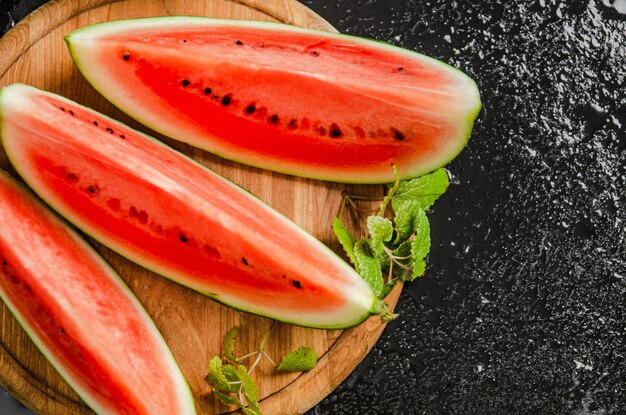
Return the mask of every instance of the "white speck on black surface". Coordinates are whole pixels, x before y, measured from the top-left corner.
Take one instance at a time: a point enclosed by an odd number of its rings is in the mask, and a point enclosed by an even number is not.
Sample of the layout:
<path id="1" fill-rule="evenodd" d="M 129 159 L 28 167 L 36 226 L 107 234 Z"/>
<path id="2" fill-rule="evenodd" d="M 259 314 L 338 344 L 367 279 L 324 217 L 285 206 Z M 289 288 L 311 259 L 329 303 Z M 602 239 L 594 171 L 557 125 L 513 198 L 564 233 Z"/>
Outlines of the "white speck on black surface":
<path id="1" fill-rule="evenodd" d="M 19 21 L 25 17 L 26 15 L 45 2 L 40 0 L 0 0 L 0 33 L 4 33 L 15 25 Z"/>
<path id="2" fill-rule="evenodd" d="M 351 376 L 308 414 L 476 414 L 617 415 L 626 413 L 626 206 L 626 13 L 624 0 L 526 0 L 514 2 L 434 0 L 304 0 L 309 6 L 341 31 L 385 41 L 442 59 L 464 70 L 478 82 L 484 105 L 468 147 L 450 166 L 453 177 L 451 188 L 430 213 L 433 242 L 426 276 L 405 288 L 398 307 L 400 318 L 390 323 L 377 345 Z M 0 29 L 8 27 L 44 1 L 0 0 Z M 0 394 L 0 414 L 21 414 L 13 403 Z"/>

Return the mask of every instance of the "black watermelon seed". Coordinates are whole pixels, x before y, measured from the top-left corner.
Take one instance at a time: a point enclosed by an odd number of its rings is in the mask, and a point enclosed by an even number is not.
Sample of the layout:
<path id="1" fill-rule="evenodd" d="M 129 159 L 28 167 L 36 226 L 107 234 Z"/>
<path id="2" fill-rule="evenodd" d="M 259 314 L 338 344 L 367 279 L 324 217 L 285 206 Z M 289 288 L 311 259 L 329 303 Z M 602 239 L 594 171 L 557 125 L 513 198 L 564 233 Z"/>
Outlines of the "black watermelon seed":
<path id="1" fill-rule="evenodd" d="M 109 128 L 107 128 L 106 131 L 110 133 L 111 134 L 115 133 L 114 132 L 113 129 Z"/>
<path id="2" fill-rule="evenodd" d="M 247 107 L 246 106 L 245 112 L 248 114 L 253 114 L 256 110 L 255 105 L 251 104 Z"/>
<path id="3" fill-rule="evenodd" d="M 398 141 L 402 141 L 405 139 L 405 135 L 403 133 L 396 129 L 392 127 L 390 129 L 394 136 Z"/>
<path id="4" fill-rule="evenodd" d="M 60 331 L 61 333 L 65 333 L 65 329 L 63 328 L 61 328 Z"/>
<path id="5" fill-rule="evenodd" d="M 7 261 L 5 260 L 2 261 L 2 266 L 6 266 L 7 265 Z"/>
<path id="6" fill-rule="evenodd" d="M 300 282 L 301 281 L 296 280 L 292 280 L 292 284 L 297 288 L 300 289 L 302 286 Z"/>
<path id="7" fill-rule="evenodd" d="M 297 128 L 298 126 L 297 120 L 295 119 L 291 119 L 288 124 L 288 128 L 293 129 Z"/>
<path id="8" fill-rule="evenodd" d="M 327 130 L 323 127 L 318 127 L 317 130 L 318 134 L 322 136 L 325 136 L 327 132 Z"/>
<path id="9" fill-rule="evenodd" d="M 74 116 L 74 112 L 71 110 L 69 110 L 69 114 L 72 116 Z"/>
<path id="10" fill-rule="evenodd" d="M 95 195 L 99 193 L 100 190 L 98 185 L 95 184 L 93 185 L 88 186 L 87 190 L 91 195 Z"/>
<path id="11" fill-rule="evenodd" d="M 124 134 L 120 134 L 119 136 L 121 139 L 125 139 L 126 138 Z"/>
<path id="12" fill-rule="evenodd" d="M 67 178 L 72 182 L 77 182 L 79 179 L 77 175 L 73 173 L 67 173 Z"/>
<path id="13" fill-rule="evenodd" d="M 93 121 L 93 125 L 98 126 L 98 122 L 97 121 Z"/>
<path id="14" fill-rule="evenodd" d="M 182 82 L 182 86 L 186 86 L 185 87 L 189 85 L 190 83 L 190 81 L 186 79 L 185 78 Z"/>
<path id="15" fill-rule="evenodd" d="M 313 51 L 312 54 L 312 56 L 318 56 L 319 55 L 317 51 Z"/>
<path id="16" fill-rule="evenodd" d="M 243 45 L 243 44 L 244 43 L 239 40 L 238 39 L 235 43 L 240 46 Z"/>
<path id="17" fill-rule="evenodd" d="M 187 236 L 183 233 L 182 232 L 179 236 L 180 241 L 187 244 L 188 240 Z"/>
<path id="18" fill-rule="evenodd" d="M 275 124 L 278 123 L 279 119 L 278 115 L 276 114 L 274 114 L 269 117 L 268 116 L 268 120 L 271 124 Z"/>
<path id="19" fill-rule="evenodd" d="M 228 106 L 231 102 L 231 98 L 228 96 L 224 96 L 221 101 L 222 105 L 224 106 Z"/>
<path id="20" fill-rule="evenodd" d="M 397 70 L 399 71 L 397 72 L 402 72 L 404 70 L 403 67 L 399 67 Z"/>
<path id="21" fill-rule="evenodd" d="M 333 138 L 338 138 L 342 136 L 343 134 L 339 128 L 335 123 L 332 123 L 330 129 L 330 136 Z"/>
<path id="22" fill-rule="evenodd" d="M 207 95 L 211 94 L 212 90 L 210 87 L 208 87 L 204 89 L 204 94 Z"/>
<path id="23" fill-rule="evenodd" d="M 242 261 L 245 266 L 248 266 L 248 262 L 246 258 L 244 257 L 242 257 Z"/>
<path id="24" fill-rule="evenodd" d="M 59 106 L 60 110 L 65 111 L 66 111 L 64 107 L 60 107 Z"/>
<path id="25" fill-rule="evenodd" d="M 183 40 L 183 43 L 187 43 L 187 40 Z"/>
<path id="26" fill-rule="evenodd" d="M 123 58 L 126 62 L 127 61 L 130 59 L 130 54 L 128 52 L 124 52 L 123 54 Z"/>

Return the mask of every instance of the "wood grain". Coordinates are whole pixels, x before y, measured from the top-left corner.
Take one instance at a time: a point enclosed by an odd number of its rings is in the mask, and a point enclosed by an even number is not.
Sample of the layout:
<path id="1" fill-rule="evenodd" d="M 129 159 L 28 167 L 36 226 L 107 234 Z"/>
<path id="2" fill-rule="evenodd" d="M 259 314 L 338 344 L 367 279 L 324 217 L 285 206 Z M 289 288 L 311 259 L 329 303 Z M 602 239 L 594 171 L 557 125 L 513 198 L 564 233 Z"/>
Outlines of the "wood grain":
<path id="1" fill-rule="evenodd" d="M 371 196 L 382 196 L 383 186 L 357 186 L 324 182 L 288 176 L 237 164 L 161 136 L 136 123 L 111 105 L 86 83 L 75 69 L 63 40 L 64 35 L 77 28 L 98 22 L 129 18 L 170 15 L 193 15 L 256 20 L 279 21 L 304 27 L 335 31 L 330 24 L 295 0 L 80 0 L 52 0 L 17 25 L 0 40 L 0 86 L 22 82 L 63 95 L 157 137 L 245 188 L 294 221 L 337 252 L 341 249 L 331 230 L 331 223 L 339 208 L 343 192 Z M 199 294 L 153 274 L 130 262 L 91 240 L 96 248 L 121 275 L 146 308 L 165 338 L 190 385 L 200 414 L 221 414 L 233 410 L 219 403 L 210 393 L 205 379 L 209 358 L 221 353 L 221 337 L 232 326 L 239 325 L 240 333 L 236 350 L 240 355 L 255 349 L 272 324 L 268 319 L 239 312 L 221 305 Z M 314 330 L 277 323 L 271 333 L 266 350 L 276 358 L 301 345 L 313 346 L 320 358 L 317 368 L 305 374 L 277 374 L 269 364 L 261 364 L 254 374 L 260 385 L 262 411 L 267 414 L 298 414 L 306 411 L 326 396 L 348 375 L 370 350 L 384 328 L 376 317 L 357 327 L 343 331 Z M 35 347 L 4 305 L 0 303 L 0 384 L 37 413 L 71 415 L 91 413 Z M 387 299 L 394 307 L 402 287 L 397 287 Z M 0 167 L 12 171 L 4 154 L 0 150 Z M 352 215 L 354 230 L 360 227 L 358 215 Z"/>

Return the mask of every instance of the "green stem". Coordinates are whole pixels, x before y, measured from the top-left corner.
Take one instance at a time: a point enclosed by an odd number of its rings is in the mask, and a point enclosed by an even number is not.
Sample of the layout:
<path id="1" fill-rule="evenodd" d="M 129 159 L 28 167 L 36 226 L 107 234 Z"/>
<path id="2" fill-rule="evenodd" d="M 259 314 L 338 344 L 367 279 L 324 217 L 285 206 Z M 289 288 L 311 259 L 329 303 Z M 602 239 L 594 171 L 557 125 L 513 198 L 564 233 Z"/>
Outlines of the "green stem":
<path id="1" fill-rule="evenodd" d="M 392 166 L 393 168 L 396 179 L 393 186 L 388 192 L 386 196 L 383 200 L 381 204 L 378 216 L 383 216 L 388 204 L 391 200 L 397 190 L 399 186 L 399 180 L 397 168 L 394 163 Z"/>
<path id="2" fill-rule="evenodd" d="M 384 301 L 380 301 L 376 304 L 375 309 L 375 313 L 381 317 L 381 321 L 384 323 L 390 322 L 391 321 L 398 317 L 398 314 L 392 312 Z"/>
<path id="3" fill-rule="evenodd" d="M 257 354 L 258 353 L 259 353 L 258 351 L 254 351 L 254 352 L 249 353 L 243 356 L 238 358 L 240 360 L 242 360 Z"/>
<path id="4" fill-rule="evenodd" d="M 252 365 L 248 371 L 249 376 L 258 364 L 263 356 L 263 353 L 265 352 L 258 352 L 258 353 L 257 357 Z"/>
<path id="5" fill-rule="evenodd" d="M 270 362 L 273 366 L 277 366 L 273 359 L 264 351 L 262 353 Z"/>
<path id="6" fill-rule="evenodd" d="M 360 210 L 353 200 L 353 199 L 357 197 L 344 193 L 339 212 L 338 216 L 341 220 L 342 219 L 345 206 L 349 204 L 355 211 L 359 212 Z"/>
<path id="7" fill-rule="evenodd" d="M 365 196 L 353 195 L 349 195 L 350 198 L 357 200 L 376 201 L 380 201 L 384 200 L 384 197 L 376 196 Z"/>
<path id="8" fill-rule="evenodd" d="M 378 196 L 367 196 L 351 195 L 345 192 L 342 192 L 343 196 L 338 216 L 341 220 L 345 206 L 349 204 L 355 212 L 362 213 L 367 213 L 372 211 L 369 209 L 363 209 L 358 207 L 354 201 L 356 200 L 373 201 L 384 201 L 385 198 Z"/>
<path id="9" fill-rule="evenodd" d="M 385 253 L 389 256 L 390 260 L 390 265 L 394 265 L 392 264 L 395 263 L 402 268 L 406 270 L 410 270 L 413 268 L 411 267 L 406 265 L 399 261 L 408 259 L 412 256 L 411 255 L 405 256 L 398 256 L 394 255 L 392 251 L 388 248 L 384 246 L 383 245 L 383 249 Z"/>

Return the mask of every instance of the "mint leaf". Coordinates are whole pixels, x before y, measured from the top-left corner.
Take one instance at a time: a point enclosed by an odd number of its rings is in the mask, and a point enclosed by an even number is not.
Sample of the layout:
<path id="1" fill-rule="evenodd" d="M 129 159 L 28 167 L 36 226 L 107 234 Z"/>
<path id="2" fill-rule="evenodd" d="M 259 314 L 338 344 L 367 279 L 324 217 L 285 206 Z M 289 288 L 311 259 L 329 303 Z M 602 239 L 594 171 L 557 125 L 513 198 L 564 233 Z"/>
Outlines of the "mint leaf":
<path id="1" fill-rule="evenodd" d="M 279 370 L 295 372 L 312 370 L 317 362 L 317 356 L 314 350 L 309 347 L 301 347 L 296 350 L 291 352 L 284 356 L 277 368 Z"/>
<path id="2" fill-rule="evenodd" d="M 209 363 L 209 373 L 207 376 L 207 381 L 216 389 L 229 392 L 234 392 L 238 390 L 238 386 L 228 383 L 233 381 L 233 378 L 229 379 L 226 374 L 226 368 L 231 367 L 230 365 L 224 366 L 222 360 L 219 356 L 214 356 Z"/>
<path id="3" fill-rule="evenodd" d="M 398 187 L 391 201 L 395 216 L 395 222 L 397 234 L 395 243 L 399 243 L 408 238 L 415 228 L 415 221 L 419 210 L 428 210 L 432 205 L 446 190 L 449 184 L 448 174 L 442 167 L 434 172 L 409 181 L 401 182 Z"/>
<path id="4" fill-rule="evenodd" d="M 391 240 L 393 233 L 393 224 L 389 219 L 379 216 L 369 216 L 367 219 L 367 226 L 371 239 L 370 245 L 375 257 L 379 257 L 383 253 L 384 247 L 383 243 Z"/>
<path id="5" fill-rule="evenodd" d="M 420 209 L 416 213 L 414 235 L 411 244 L 411 256 L 412 274 L 409 278 L 410 282 L 424 273 L 426 264 L 424 259 L 429 252 L 431 246 L 430 231 L 430 227 L 428 219 L 424 210 Z"/>
<path id="6" fill-rule="evenodd" d="M 240 402 L 236 399 L 228 395 L 223 393 L 216 389 L 213 389 L 213 393 L 224 403 L 228 405 L 235 405 L 240 406 Z"/>
<path id="7" fill-rule="evenodd" d="M 449 184 L 449 180 L 447 172 L 442 168 L 431 173 L 408 181 L 400 182 L 397 190 L 392 199 L 392 206 L 394 201 L 398 204 L 406 202 L 419 202 L 421 208 L 426 211 L 446 190 Z"/>
<path id="8" fill-rule="evenodd" d="M 354 254 L 355 256 L 357 269 L 362 277 L 370 286 L 377 297 L 381 294 L 384 283 L 382 274 L 380 261 L 374 257 L 370 247 L 370 239 L 362 240 L 355 243 L 354 248 Z"/>
<path id="9" fill-rule="evenodd" d="M 237 369 L 233 366 L 229 364 L 228 364 L 224 366 L 223 366 L 222 370 L 224 375 L 228 381 L 229 382 L 238 382 L 240 381 L 239 377 L 237 373 Z M 240 385 L 236 384 L 234 385 L 230 385 L 235 389 L 231 391 L 238 391 L 238 386 Z"/>
<path id="10" fill-rule="evenodd" d="M 239 360 L 235 357 L 233 352 L 234 348 L 234 339 L 237 333 L 238 329 L 235 325 L 228 331 L 224 337 L 223 342 L 224 353 L 227 359 L 238 364 Z"/>
<path id="11" fill-rule="evenodd" d="M 258 404 L 259 394 L 259 389 L 256 383 L 248 373 L 246 367 L 242 365 L 239 365 L 237 371 L 238 376 L 242 384 L 242 391 L 251 410 L 256 412 L 252 413 L 260 413 L 260 409 Z"/>
<path id="12" fill-rule="evenodd" d="M 346 229 L 342 222 L 339 218 L 335 217 L 333 221 L 332 227 L 339 241 L 342 245 L 351 262 L 356 266 L 356 261 L 354 253 L 354 249 L 355 239 L 351 232 Z"/>
<path id="13" fill-rule="evenodd" d="M 412 241 L 410 240 L 406 240 L 396 247 L 397 248 L 393 251 L 393 255 L 396 257 L 406 258 L 407 264 L 409 258 L 411 254 L 411 245 Z"/>

